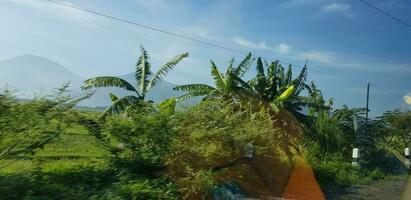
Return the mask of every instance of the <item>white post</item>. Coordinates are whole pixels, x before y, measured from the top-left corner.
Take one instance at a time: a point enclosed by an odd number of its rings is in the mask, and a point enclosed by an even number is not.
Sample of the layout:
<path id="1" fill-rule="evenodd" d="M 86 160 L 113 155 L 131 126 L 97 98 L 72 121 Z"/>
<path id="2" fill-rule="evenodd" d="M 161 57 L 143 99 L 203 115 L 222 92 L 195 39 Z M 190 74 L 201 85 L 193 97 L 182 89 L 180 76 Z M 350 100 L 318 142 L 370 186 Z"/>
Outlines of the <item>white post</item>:
<path id="1" fill-rule="evenodd" d="M 117 146 L 117 149 L 120 150 L 124 150 L 125 146 L 123 143 L 119 143 Z"/>
<path id="2" fill-rule="evenodd" d="M 409 147 L 406 147 L 404 150 L 405 161 L 404 162 L 407 168 L 410 168 L 411 164 L 410 157 L 410 151 Z"/>
<path id="3" fill-rule="evenodd" d="M 253 158 L 254 148 L 253 144 L 249 143 L 247 144 L 246 144 L 244 157 L 247 158 L 251 159 Z"/>
<path id="4" fill-rule="evenodd" d="M 360 154 L 359 156 L 360 153 L 358 148 L 354 148 L 352 152 L 352 160 L 353 158 L 352 163 L 352 165 L 356 166 L 360 165 L 358 163 L 358 158 L 359 160 Z"/>

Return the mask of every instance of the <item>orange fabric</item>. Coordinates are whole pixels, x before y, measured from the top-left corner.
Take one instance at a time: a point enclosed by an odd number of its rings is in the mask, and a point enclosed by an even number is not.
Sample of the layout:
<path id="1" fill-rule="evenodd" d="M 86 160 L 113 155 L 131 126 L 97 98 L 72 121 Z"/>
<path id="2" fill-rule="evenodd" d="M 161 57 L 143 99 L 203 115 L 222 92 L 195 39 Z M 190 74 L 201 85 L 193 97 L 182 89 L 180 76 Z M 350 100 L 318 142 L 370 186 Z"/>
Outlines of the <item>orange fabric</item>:
<path id="1" fill-rule="evenodd" d="M 325 200 L 325 197 L 319 185 L 316 180 L 314 173 L 310 165 L 304 161 L 300 159 L 296 164 L 291 174 L 285 189 L 282 196 L 286 199 L 305 200 Z"/>

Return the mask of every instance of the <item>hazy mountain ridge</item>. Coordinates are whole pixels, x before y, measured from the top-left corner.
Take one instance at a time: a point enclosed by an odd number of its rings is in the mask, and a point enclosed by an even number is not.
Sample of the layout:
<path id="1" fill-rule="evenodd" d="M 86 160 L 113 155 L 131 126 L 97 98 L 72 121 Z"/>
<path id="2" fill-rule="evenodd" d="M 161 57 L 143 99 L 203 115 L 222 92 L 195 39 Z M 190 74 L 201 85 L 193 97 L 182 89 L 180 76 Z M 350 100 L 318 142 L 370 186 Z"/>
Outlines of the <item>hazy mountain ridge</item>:
<path id="1" fill-rule="evenodd" d="M 49 94 L 69 81 L 70 83 L 69 91 L 70 89 L 72 95 L 77 96 L 85 92 L 80 89 L 84 79 L 69 70 L 60 64 L 40 56 L 24 55 L 6 60 L 0 61 L 0 88 L 8 88 L 15 91 L 21 97 L 30 97 L 34 94 L 40 94 L 44 95 Z M 132 94 L 122 89 L 116 88 L 101 88 L 93 90 L 96 93 L 90 98 L 80 103 L 79 106 L 96 107 L 102 107 L 110 105 L 111 101 L 109 97 L 110 92 L 118 96 L 123 96 Z M 163 80 L 156 85 L 147 95 L 147 99 L 155 102 L 159 102 L 172 97 L 178 97 L 184 93 L 172 90 L 177 85 Z M 136 83 L 133 72 L 120 77 L 135 85 Z M 189 101 L 188 105 L 196 101 Z"/>
<path id="2" fill-rule="evenodd" d="M 70 82 L 70 91 L 80 87 L 84 79 L 73 73 L 63 66 L 46 58 L 30 55 L 24 55 L 6 60 L 0 61 L 0 87 L 7 87 L 8 89 L 15 90 L 18 94 L 32 96 L 32 94 L 47 94 L 69 82 Z"/>

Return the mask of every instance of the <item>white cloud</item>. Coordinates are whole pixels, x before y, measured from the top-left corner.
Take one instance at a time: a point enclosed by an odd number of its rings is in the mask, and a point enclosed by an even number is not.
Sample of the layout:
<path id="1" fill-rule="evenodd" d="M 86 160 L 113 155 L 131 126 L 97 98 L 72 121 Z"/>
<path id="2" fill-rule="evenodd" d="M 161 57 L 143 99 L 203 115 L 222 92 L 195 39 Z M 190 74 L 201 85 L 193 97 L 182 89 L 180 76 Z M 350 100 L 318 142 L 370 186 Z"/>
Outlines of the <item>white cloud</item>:
<path id="1" fill-rule="evenodd" d="M 347 4 L 339 3 L 331 3 L 333 4 L 329 4 L 325 6 L 324 6 L 322 10 L 325 12 L 346 12 L 350 10 L 351 9 L 351 5 Z"/>
<path id="2" fill-rule="evenodd" d="M 296 6 L 300 6 L 310 4 L 318 3 L 323 1 L 325 0 L 290 0 L 286 1 L 284 3 L 280 4 L 280 7 L 286 8 Z"/>
<path id="3" fill-rule="evenodd" d="M 190 27 L 186 26 L 188 27 L 182 27 L 178 29 L 179 31 L 177 32 L 182 33 L 191 36 L 200 37 L 209 40 L 220 41 L 221 39 L 217 36 L 210 30 L 206 28 L 202 27 Z"/>
<path id="4" fill-rule="evenodd" d="M 320 51 L 306 51 L 308 52 L 303 52 L 298 54 L 298 57 L 303 60 L 313 61 L 325 64 L 330 64 L 335 62 L 336 61 L 336 57 L 334 53 L 330 52 Z"/>
<path id="5" fill-rule="evenodd" d="M 331 13 L 340 14 L 348 18 L 353 18 L 354 16 L 353 12 L 351 10 L 351 6 L 350 4 L 338 3 L 333 3 L 326 5 L 322 7 L 322 13 Z"/>
<path id="6" fill-rule="evenodd" d="M 291 51 L 291 46 L 285 43 L 279 43 L 279 44 L 275 46 L 271 46 L 269 45 L 265 42 L 256 42 L 245 39 L 241 37 L 235 37 L 231 40 L 235 43 L 244 47 L 257 50 L 263 50 L 275 52 L 281 54 L 286 54 L 291 57 L 295 59 L 302 60 L 306 60 L 324 64 L 334 65 L 338 65 L 336 61 L 337 61 L 337 57 L 333 52 L 325 51 L 314 51 L 316 50 L 299 52 L 297 51 Z"/>
<path id="7" fill-rule="evenodd" d="M 275 48 L 278 53 L 285 53 L 283 54 L 287 53 L 290 53 L 291 46 L 285 43 L 281 43 L 277 45 L 276 48 Z"/>
<path id="8" fill-rule="evenodd" d="M 406 94 L 403 98 L 404 102 L 409 105 L 411 105 L 411 96 L 407 95 Z"/>
<path id="9" fill-rule="evenodd" d="M 265 43 L 267 42 L 256 42 L 250 41 L 240 37 L 235 37 L 231 40 L 233 40 L 233 42 L 240 45 L 248 48 L 264 50 L 268 50 L 272 49 Z"/>
<path id="10" fill-rule="evenodd" d="M 273 46 L 269 45 L 265 42 L 256 42 L 245 39 L 241 37 L 235 37 L 231 40 L 235 43 L 249 49 L 258 50 L 262 50 L 274 52 L 285 55 L 288 59 L 304 61 L 306 60 L 310 62 L 327 65 L 327 67 L 338 68 L 343 68 L 361 71 L 370 71 L 382 73 L 400 72 L 403 73 L 411 73 L 411 63 L 395 63 L 383 61 L 377 61 L 373 58 L 369 58 L 353 59 L 349 57 L 343 55 L 337 54 L 331 51 L 323 50 L 310 50 L 310 49 L 302 51 L 291 50 L 291 46 L 285 43 L 281 43 L 277 45 Z"/>
<path id="11" fill-rule="evenodd" d="M 244 47 L 250 48 L 251 49 L 262 50 L 266 50 L 275 52 L 279 53 L 284 54 L 290 53 L 291 46 L 285 43 L 281 43 L 275 46 L 271 46 L 269 45 L 265 42 L 264 41 L 260 42 L 256 42 L 245 39 L 241 37 L 235 37 L 231 40 L 235 43 Z"/>

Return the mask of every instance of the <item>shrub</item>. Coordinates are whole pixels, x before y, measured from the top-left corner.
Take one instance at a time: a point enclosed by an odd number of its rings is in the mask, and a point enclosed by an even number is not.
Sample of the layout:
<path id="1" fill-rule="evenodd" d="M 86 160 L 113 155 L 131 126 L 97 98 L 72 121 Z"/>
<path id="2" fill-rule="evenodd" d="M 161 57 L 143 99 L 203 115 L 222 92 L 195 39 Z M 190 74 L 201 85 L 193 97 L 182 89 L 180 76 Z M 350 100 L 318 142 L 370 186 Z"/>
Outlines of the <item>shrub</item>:
<path id="1" fill-rule="evenodd" d="M 236 182 L 248 194 L 259 194 L 263 191 L 275 195 L 279 195 L 287 180 L 293 157 L 297 151 L 287 144 L 297 144 L 292 137 L 285 138 L 287 141 L 283 143 L 284 137 L 281 129 L 273 129 L 271 118 L 264 110 L 260 112 L 251 112 L 243 109 L 237 104 L 228 104 L 222 101 L 215 100 L 211 101 L 204 101 L 185 112 L 177 113 L 172 122 L 175 128 L 176 136 L 171 145 L 172 151 L 166 158 L 167 176 L 173 179 L 186 199 L 201 199 L 210 195 L 210 189 L 214 187 L 213 185 L 229 181 Z M 244 158 L 245 149 L 248 144 L 252 144 L 254 148 L 254 156 L 251 160 Z M 293 151 L 293 155 L 287 154 Z"/>
<path id="2" fill-rule="evenodd" d="M 143 174 L 153 172 L 159 169 L 163 166 L 162 159 L 169 151 L 171 142 L 174 135 L 174 130 L 169 124 L 169 113 L 158 112 L 149 108 L 147 110 L 132 114 L 129 113 L 128 116 L 117 115 L 111 117 L 104 122 L 103 129 L 105 132 L 107 140 L 114 150 L 115 156 L 113 160 L 114 164 L 121 169 L 126 169 Z"/>
<path id="3" fill-rule="evenodd" d="M 164 179 L 149 179 L 141 177 L 132 177 L 134 178 L 126 177 L 122 177 L 120 181 L 96 195 L 91 196 L 90 199 L 94 199 L 105 200 L 103 199 L 112 200 L 126 200 L 130 199 L 137 200 L 173 200 L 180 199 L 177 191 L 174 185 L 170 182 Z"/>
<path id="4" fill-rule="evenodd" d="M 86 96 L 76 99 L 71 98 L 65 95 L 68 85 L 65 85 L 54 95 L 43 97 L 39 97 L 29 101 L 20 101 L 7 90 L 0 94 L 0 136 L 0 159 L 21 156 L 29 156 L 35 153 L 35 150 L 43 147 L 65 132 L 66 128 L 75 121 L 72 109 L 79 101 L 88 97 Z"/>

